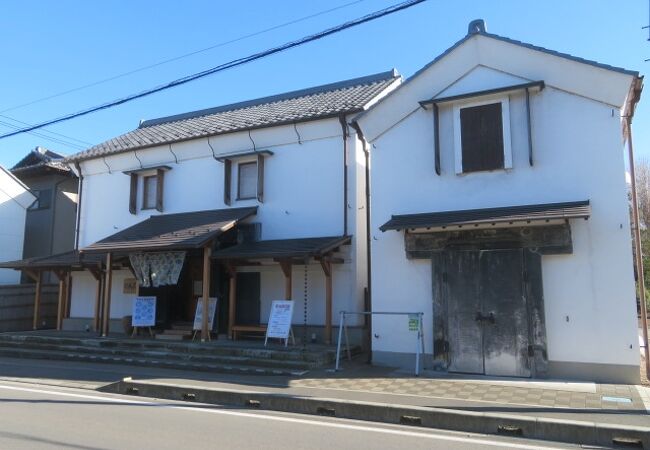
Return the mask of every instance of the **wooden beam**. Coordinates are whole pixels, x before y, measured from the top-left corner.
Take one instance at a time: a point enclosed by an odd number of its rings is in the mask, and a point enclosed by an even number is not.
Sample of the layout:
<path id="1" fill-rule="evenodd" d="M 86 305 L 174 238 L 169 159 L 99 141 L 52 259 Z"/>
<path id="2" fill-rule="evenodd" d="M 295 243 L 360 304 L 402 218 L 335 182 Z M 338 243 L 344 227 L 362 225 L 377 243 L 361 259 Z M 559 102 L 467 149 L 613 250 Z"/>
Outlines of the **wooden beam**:
<path id="1" fill-rule="evenodd" d="M 65 277 L 65 283 L 66 291 L 65 289 L 64 308 L 64 318 L 70 318 L 71 300 L 71 287 L 72 283 L 71 272 L 68 271 Z"/>
<path id="2" fill-rule="evenodd" d="M 204 342 L 210 339 L 209 320 L 209 307 L 211 268 L 211 246 L 205 246 L 203 253 L 203 266 L 202 299 L 202 309 L 203 311 L 202 318 L 201 341 Z"/>
<path id="3" fill-rule="evenodd" d="M 109 331 L 111 294 L 112 282 L 112 255 L 109 251 L 106 256 L 106 272 L 105 276 L 104 297 L 103 314 L 102 337 L 108 336 Z"/>
<path id="4" fill-rule="evenodd" d="M 56 329 L 61 331 L 62 327 L 62 321 L 64 312 L 65 290 L 65 277 L 59 273 L 57 276 L 59 279 L 58 302 L 57 308 L 57 312 Z"/>
<path id="5" fill-rule="evenodd" d="M 34 302 L 33 321 L 33 330 L 37 330 L 39 325 L 40 317 L 41 292 L 42 288 L 42 272 L 39 272 L 36 279 L 35 294 Z"/>
<path id="6" fill-rule="evenodd" d="M 230 276 L 229 285 L 229 308 L 228 331 L 228 335 L 233 339 L 233 328 L 235 324 L 236 312 L 236 287 L 237 283 L 236 270 L 234 266 L 228 266 L 228 271 Z"/>
<path id="7" fill-rule="evenodd" d="M 31 270 L 25 269 L 22 271 L 34 281 L 36 282 L 38 281 L 40 272 L 38 272 Z"/>
<path id="8" fill-rule="evenodd" d="M 94 314 L 93 325 L 93 329 L 96 333 L 100 331 L 100 314 L 101 300 L 103 289 L 103 276 L 100 274 L 98 278 L 96 277 L 97 284 L 96 288 L 95 297 Z"/>
<path id="9" fill-rule="evenodd" d="M 332 276 L 331 263 L 327 261 L 321 261 L 321 265 L 325 274 L 325 344 L 331 344 L 332 340 Z"/>
<path id="10" fill-rule="evenodd" d="M 292 265 L 290 261 L 286 260 L 280 260 L 279 262 L 280 266 L 285 278 L 285 300 L 292 300 Z"/>

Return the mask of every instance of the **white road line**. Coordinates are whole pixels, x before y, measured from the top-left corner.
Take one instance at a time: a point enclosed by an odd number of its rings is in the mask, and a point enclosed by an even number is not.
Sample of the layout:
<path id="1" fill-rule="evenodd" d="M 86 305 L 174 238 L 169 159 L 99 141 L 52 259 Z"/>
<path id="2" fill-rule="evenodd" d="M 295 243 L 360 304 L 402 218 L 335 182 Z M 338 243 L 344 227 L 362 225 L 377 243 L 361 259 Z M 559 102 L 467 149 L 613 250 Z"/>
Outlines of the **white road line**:
<path id="1" fill-rule="evenodd" d="M 200 409 L 195 407 L 181 406 L 144 401 L 131 400 L 93 395 L 64 392 L 4 385 L 0 385 L 0 389 L 76 398 L 90 400 L 99 400 L 107 402 L 142 405 L 181 410 L 249 418 L 301 424 L 316 426 L 395 435 L 446 441 L 477 444 L 496 447 L 529 450 L 564 450 L 558 447 L 522 444 L 491 440 L 480 438 L 440 435 L 414 431 L 349 424 L 334 422 L 324 422 L 307 419 L 279 416 L 260 413 L 248 413 L 228 410 L 214 409 Z"/>

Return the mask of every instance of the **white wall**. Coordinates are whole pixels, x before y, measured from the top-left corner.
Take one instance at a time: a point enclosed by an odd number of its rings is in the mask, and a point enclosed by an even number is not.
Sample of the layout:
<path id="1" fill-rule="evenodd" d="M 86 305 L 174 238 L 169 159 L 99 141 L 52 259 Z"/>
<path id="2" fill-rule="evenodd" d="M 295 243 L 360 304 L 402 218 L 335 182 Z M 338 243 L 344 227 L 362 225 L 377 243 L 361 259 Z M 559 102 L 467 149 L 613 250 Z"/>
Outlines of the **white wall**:
<path id="1" fill-rule="evenodd" d="M 470 43 L 451 54 L 394 93 L 359 121 L 372 142 L 372 233 L 373 305 L 374 310 L 424 311 L 425 315 L 427 353 L 432 349 L 432 308 L 431 263 L 425 260 L 406 260 L 402 231 L 381 232 L 378 228 L 394 214 L 414 213 L 581 200 L 591 200 L 592 216 L 589 220 L 571 220 L 574 254 L 543 257 L 544 296 L 549 360 L 609 364 L 638 365 L 639 355 L 630 232 L 619 108 L 582 96 L 597 89 L 593 86 L 575 94 L 574 63 L 551 58 L 550 63 L 531 50 L 526 54 L 490 42 L 478 44 Z M 435 175 L 432 112 L 423 110 L 417 103 L 443 92 L 448 95 L 510 85 L 540 79 L 547 81 L 547 89 L 531 96 L 533 129 L 534 167 L 529 167 L 524 94 L 510 94 L 510 117 L 513 158 L 513 170 L 455 175 L 452 106 L 440 107 L 441 176 Z M 388 318 L 378 318 L 373 321 L 374 351 L 414 352 L 413 340 L 404 326 Z M 608 78 L 598 69 L 580 67 L 582 72 L 594 83 L 609 81 L 607 86 L 596 85 L 607 99 L 623 104 L 621 78 L 617 73 Z M 499 63 L 487 68 L 492 60 Z"/>
<path id="2" fill-rule="evenodd" d="M 26 214 L 27 209 L 35 199 L 25 186 L 0 167 L 0 262 L 18 260 L 22 259 Z M 0 269 L 0 284 L 16 284 L 20 282 L 20 272 L 10 269 Z"/>
<path id="3" fill-rule="evenodd" d="M 229 207 L 223 203 L 224 165 L 214 159 L 208 139 L 199 139 L 171 145 L 179 163 L 166 145 L 137 151 L 137 156 L 145 167 L 165 164 L 173 168 L 166 172 L 164 182 L 164 214 L 234 207 L 258 206 L 258 214 L 247 221 L 262 223 L 262 240 L 310 237 L 341 236 L 344 232 L 343 214 L 344 202 L 343 181 L 344 159 L 342 131 L 338 118 L 298 124 L 252 131 L 250 139 L 247 132 L 228 134 L 209 138 L 216 155 L 253 150 L 252 137 L 256 150 L 271 150 L 274 154 L 265 158 L 264 179 L 264 203 L 254 200 L 236 201 L 238 160 L 234 160 L 231 191 L 232 203 Z M 80 248 L 88 245 L 159 213 L 154 210 L 139 211 L 135 216 L 129 213 L 129 177 L 121 172 L 139 168 L 141 164 L 131 152 L 84 162 L 80 165 L 84 176 L 80 226 Z M 348 234 L 354 236 L 351 248 L 345 247 L 346 263 L 334 270 L 334 315 L 338 313 L 339 304 L 347 309 L 360 309 L 363 304 L 363 290 L 366 285 L 365 238 L 357 239 L 357 233 L 361 228 L 365 234 L 364 160 L 360 142 L 353 135 L 348 138 Z M 84 285 L 72 294 L 73 313 L 93 315 L 87 306 L 76 306 L 78 302 L 94 301 L 94 287 Z M 273 292 L 274 275 L 262 283 L 262 295 L 269 298 L 266 288 Z M 313 294 L 319 298 L 324 296 L 324 281 Z M 317 323 L 324 324 L 324 316 L 319 313 L 313 318 Z M 121 306 L 112 308 L 111 316 L 116 318 Z M 138 209 L 141 205 L 142 188 L 139 188 Z M 269 271 L 281 273 L 275 266 Z"/>

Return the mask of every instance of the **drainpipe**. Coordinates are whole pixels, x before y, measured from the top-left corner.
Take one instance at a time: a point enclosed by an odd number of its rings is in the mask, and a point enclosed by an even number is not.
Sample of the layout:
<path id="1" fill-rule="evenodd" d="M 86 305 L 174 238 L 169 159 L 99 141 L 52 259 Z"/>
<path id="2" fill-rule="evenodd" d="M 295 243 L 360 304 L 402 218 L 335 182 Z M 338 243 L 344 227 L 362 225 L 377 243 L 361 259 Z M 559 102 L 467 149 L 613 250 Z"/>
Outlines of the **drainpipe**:
<path id="1" fill-rule="evenodd" d="M 83 183 L 83 177 L 80 165 L 77 161 L 74 165 L 78 173 L 79 180 L 78 183 L 78 199 L 77 209 L 75 229 L 75 238 L 74 249 L 78 250 L 79 246 L 80 224 L 81 207 L 82 203 Z"/>
<path id="2" fill-rule="evenodd" d="M 645 292 L 645 284 L 643 266 L 640 227 L 639 220 L 635 173 L 633 144 L 632 141 L 631 116 L 627 116 L 627 129 L 628 153 L 630 170 L 633 220 L 635 255 L 635 261 L 639 290 L 640 309 L 643 340 L 643 344 L 645 348 L 645 362 L 646 376 L 650 379 L 650 359 L 648 341 L 648 329 L 647 312 Z"/>
<path id="3" fill-rule="evenodd" d="M 352 121 L 350 124 L 355 130 L 363 148 L 365 167 L 365 199 L 366 221 L 366 239 L 367 277 L 368 311 L 372 311 L 372 276 L 371 245 L 371 217 L 370 172 L 369 163 L 370 165 L 370 155 L 368 146 L 360 126 L 356 121 Z M 368 363 L 372 363 L 372 315 L 367 315 L 368 321 L 368 338 L 369 352 Z"/>
<path id="4" fill-rule="evenodd" d="M 343 204 L 343 237 L 348 235 L 348 170 L 347 158 L 348 148 L 347 139 L 349 135 L 348 132 L 347 123 L 344 115 L 340 115 L 339 120 L 342 128 L 343 148 L 343 179 L 344 183 Z"/>

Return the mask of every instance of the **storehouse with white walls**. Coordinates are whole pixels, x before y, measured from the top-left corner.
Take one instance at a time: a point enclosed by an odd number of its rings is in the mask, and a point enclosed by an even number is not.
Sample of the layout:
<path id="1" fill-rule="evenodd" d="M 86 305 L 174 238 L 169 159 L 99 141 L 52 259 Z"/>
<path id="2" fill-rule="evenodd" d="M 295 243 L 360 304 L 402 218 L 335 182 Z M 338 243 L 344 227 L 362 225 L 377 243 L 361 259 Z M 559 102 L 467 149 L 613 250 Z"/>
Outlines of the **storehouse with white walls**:
<path id="1" fill-rule="evenodd" d="M 179 323 L 191 323 L 199 298 L 217 297 L 218 301 L 214 327 L 203 324 L 203 339 L 212 331 L 236 338 L 243 334 L 263 332 L 272 300 L 295 299 L 294 327 L 307 325 L 309 339 L 331 343 L 333 311 L 363 309 L 367 277 L 366 253 L 365 164 L 363 148 L 348 124 L 352 116 L 367 109 L 402 81 L 395 71 L 388 72 L 235 104 L 142 122 L 138 128 L 66 159 L 79 176 L 78 252 L 38 262 L 44 268 L 49 265 L 72 274 L 63 288 L 60 328 L 72 330 L 96 329 L 105 334 L 122 331 L 122 318 L 131 315 L 134 296 L 156 296 L 156 326 L 161 333 Z"/>
<path id="2" fill-rule="evenodd" d="M 371 226 L 372 306 L 375 311 L 419 311 L 424 313 L 427 366 L 452 372 L 505 376 L 578 378 L 615 382 L 639 382 L 639 354 L 634 279 L 622 133 L 624 118 L 632 115 L 643 83 L 638 73 L 575 57 L 488 33 L 482 20 L 471 23 L 468 34 L 356 120 L 371 154 Z M 415 339 L 407 323 L 380 315 L 373 319 L 373 362 L 382 364 L 412 366 Z"/>

